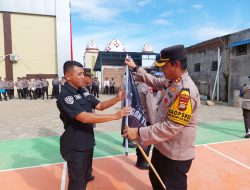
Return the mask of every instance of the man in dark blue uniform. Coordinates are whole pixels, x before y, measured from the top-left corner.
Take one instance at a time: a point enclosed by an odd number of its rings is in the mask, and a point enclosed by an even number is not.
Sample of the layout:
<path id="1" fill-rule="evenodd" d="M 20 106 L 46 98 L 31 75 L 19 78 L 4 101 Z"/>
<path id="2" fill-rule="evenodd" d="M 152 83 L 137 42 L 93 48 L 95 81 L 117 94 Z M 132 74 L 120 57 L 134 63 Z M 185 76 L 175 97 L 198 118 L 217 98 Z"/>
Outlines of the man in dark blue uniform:
<path id="1" fill-rule="evenodd" d="M 101 102 L 93 97 L 86 89 L 82 88 L 84 85 L 84 73 L 83 66 L 79 63 L 75 61 L 67 61 L 64 65 L 64 76 L 67 81 L 58 97 L 57 106 L 60 112 L 60 117 L 64 124 L 64 132 L 60 139 L 60 150 L 63 158 L 67 161 L 69 181 L 68 190 L 85 190 L 90 177 L 93 155 L 93 150 L 95 143 L 93 128 L 93 123 L 100 123 L 120 119 L 124 116 L 128 116 L 130 109 L 126 107 L 113 114 L 98 114 L 92 113 L 92 109 L 103 110 L 112 106 L 124 98 L 124 92 L 120 91 L 115 97 L 109 100 Z"/>

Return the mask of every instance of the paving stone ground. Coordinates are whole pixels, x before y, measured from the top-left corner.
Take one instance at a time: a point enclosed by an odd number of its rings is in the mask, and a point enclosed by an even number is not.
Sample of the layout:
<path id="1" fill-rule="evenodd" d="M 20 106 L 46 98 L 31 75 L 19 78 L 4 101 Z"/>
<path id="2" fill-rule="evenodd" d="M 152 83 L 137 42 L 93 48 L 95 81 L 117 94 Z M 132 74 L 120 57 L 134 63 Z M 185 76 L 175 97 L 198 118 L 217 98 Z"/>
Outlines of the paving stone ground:
<path id="1" fill-rule="evenodd" d="M 5 140 L 27 138 L 31 138 L 51 136 L 60 136 L 63 132 L 63 126 L 61 121 L 59 118 L 59 112 L 56 106 L 56 99 L 48 100 L 21 100 L 15 99 L 10 101 L 0 101 L 0 140 Z M 242 121 L 243 120 L 241 108 L 229 107 L 230 106 L 220 105 L 209 106 L 202 104 L 199 111 L 198 121 L 204 123 L 209 122 L 213 122 L 223 120 L 225 121 L 236 120 Z M 119 119 L 115 121 L 99 124 L 97 124 L 96 131 L 113 131 L 120 130 L 121 121 Z M 113 113 L 119 110 L 121 103 L 119 102 L 111 108 L 101 112 L 97 111 L 97 113 Z M 101 95 L 99 100 L 106 100 L 114 96 L 108 95 Z"/>

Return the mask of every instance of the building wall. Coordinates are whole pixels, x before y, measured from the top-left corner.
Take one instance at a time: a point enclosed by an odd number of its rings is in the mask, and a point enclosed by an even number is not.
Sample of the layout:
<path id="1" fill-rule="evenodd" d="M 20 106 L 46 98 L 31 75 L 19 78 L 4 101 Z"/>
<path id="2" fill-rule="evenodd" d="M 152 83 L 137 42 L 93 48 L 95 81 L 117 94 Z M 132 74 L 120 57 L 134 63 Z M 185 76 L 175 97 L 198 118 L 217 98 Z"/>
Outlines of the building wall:
<path id="1" fill-rule="evenodd" d="M 216 71 L 211 71 L 212 61 L 218 61 L 218 47 L 220 48 L 221 58 L 222 56 L 219 76 L 219 88 L 220 86 L 219 100 L 225 101 L 232 105 L 237 101 L 238 97 L 237 93 L 240 89 L 244 83 L 247 83 L 250 72 L 250 43 L 247 44 L 247 53 L 244 55 L 236 55 L 237 46 L 233 47 L 229 46 L 232 43 L 244 41 L 250 39 L 250 29 L 242 31 L 224 36 L 214 39 L 203 42 L 187 48 L 187 55 L 188 69 L 190 74 L 192 78 L 195 82 L 199 89 L 201 95 L 209 96 L 211 99 L 214 86 L 214 82 L 216 77 Z M 194 67 L 195 63 L 201 63 L 200 72 L 194 72 Z M 215 100 L 216 98 L 216 90 L 215 93 Z"/>
<path id="2" fill-rule="evenodd" d="M 228 90 L 229 96 L 229 101 L 232 102 L 234 98 L 234 91 L 236 90 L 240 90 L 243 84 L 248 82 L 248 77 L 250 74 L 250 44 L 247 44 L 247 53 L 244 55 L 236 55 L 237 45 L 236 47 L 232 47 L 229 49 L 230 53 L 230 68 L 229 87 L 229 92 Z M 230 36 L 230 43 L 242 41 L 250 39 L 250 29 L 239 32 L 240 33 L 235 33 Z"/>
<path id="3" fill-rule="evenodd" d="M 188 67 L 189 73 L 190 73 L 192 78 L 198 87 L 200 94 L 209 97 L 207 98 L 211 98 L 212 96 L 213 89 L 217 71 L 212 71 L 212 62 L 214 61 L 218 61 L 218 49 L 219 48 L 216 47 L 212 48 L 204 48 L 202 51 L 193 53 L 191 54 L 187 54 Z M 226 101 L 227 97 L 227 95 L 225 92 L 225 88 L 224 88 L 226 81 L 225 77 L 226 71 L 226 64 L 225 49 L 221 49 L 220 53 L 221 53 L 222 58 L 221 60 L 220 71 L 219 79 L 220 83 L 220 95 L 219 99 L 225 101 Z M 196 63 L 200 63 L 201 67 L 200 68 L 200 72 L 195 72 L 194 69 Z M 216 97 L 216 92 L 215 90 L 215 96 L 213 97 Z"/>
<path id="4" fill-rule="evenodd" d="M 57 72 L 60 77 L 63 76 L 63 66 L 64 62 L 71 59 L 71 51 L 70 44 L 71 46 L 70 35 L 70 5 L 69 0 L 41 0 L 37 1 L 27 0 L 0 0 L 0 11 L 11 13 L 21 13 L 29 15 L 35 15 L 52 16 L 56 19 L 55 23 L 56 41 L 56 48 L 57 58 L 56 62 L 57 66 Z"/>
<path id="5" fill-rule="evenodd" d="M 91 68 L 92 72 L 98 55 L 98 52 L 86 52 L 84 58 L 84 66 L 87 68 Z"/>
<path id="6" fill-rule="evenodd" d="M 13 64 L 13 71 L 14 81 L 18 77 L 24 76 L 27 74 L 57 74 L 56 61 L 56 40 L 55 17 L 49 16 L 30 15 L 22 14 L 11 14 L 12 41 L 12 51 L 20 57 L 19 61 L 15 64 Z"/>
<path id="7" fill-rule="evenodd" d="M 0 75 L 2 78 L 2 80 L 5 76 L 6 78 L 5 66 L 5 62 L 1 60 L 1 56 L 4 56 L 4 38 L 3 23 L 3 16 L 1 12 L 0 15 Z"/>

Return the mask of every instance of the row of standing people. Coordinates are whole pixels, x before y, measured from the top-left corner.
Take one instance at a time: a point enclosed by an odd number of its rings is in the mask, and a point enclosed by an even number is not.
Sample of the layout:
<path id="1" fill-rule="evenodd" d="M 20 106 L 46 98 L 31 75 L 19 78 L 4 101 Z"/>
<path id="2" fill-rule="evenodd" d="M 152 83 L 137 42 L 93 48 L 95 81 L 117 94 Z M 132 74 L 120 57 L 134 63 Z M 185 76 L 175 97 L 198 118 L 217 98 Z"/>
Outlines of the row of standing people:
<path id="1" fill-rule="evenodd" d="M 14 92 L 16 87 L 18 98 L 21 99 L 36 99 L 40 98 L 44 99 L 46 95 L 47 100 L 49 97 L 48 91 L 49 83 L 46 78 L 39 78 L 31 79 L 24 77 L 17 77 L 17 81 L 15 82 L 12 80 L 4 79 L 3 81 L 1 77 L 0 78 L 0 100 L 1 102 L 3 98 L 7 101 L 9 97 L 9 100 L 14 99 Z M 63 76 L 61 81 L 57 77 L 52 80 L 52 90 L 51 99 L 53 98 L 57 98 L 60 91 L 60 88 L 62 88 L 65 82 L 65 80 Z"/>

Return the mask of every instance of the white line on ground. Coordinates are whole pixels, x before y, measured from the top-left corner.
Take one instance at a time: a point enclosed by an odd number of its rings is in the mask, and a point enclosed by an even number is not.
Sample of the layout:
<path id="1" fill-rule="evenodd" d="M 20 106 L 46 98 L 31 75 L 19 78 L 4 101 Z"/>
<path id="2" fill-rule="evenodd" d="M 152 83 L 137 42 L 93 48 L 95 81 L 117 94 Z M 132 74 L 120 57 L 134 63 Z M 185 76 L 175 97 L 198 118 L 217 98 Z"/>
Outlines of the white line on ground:
<path id="1" fill-rule="evenodd" d="M 250 139 L 241 139 L 237 140 L 225 141 L 218 142 L 216 142 L 203 144 L 194 145 L 197 146 L 202 146 L 207 145 L 220 144 L 226 143 L 237 142 L 243 141 L 247 141 Z"/>
<path id="2" fill-rule="evenodd" d="M 61 186 L 60 190 L 65 190 L 66 176 L 67 166 L 67 162 L 64 162 L 63 164 L 63 168 L 61 180 Z"/>
<path id="3" fill-rule="evenodd" d="M 216 150 L 212 148 L 207 145 L 205 145 L 203 146 L 211 150 L 224 157 L 242 166 L 248 169 L 250 169 L 250 167 L 232 158 Z"/>
<path id="4" fill-rule="evenodd" d="M 3 170 L 0 170 L 0 172 L 17 171 L 15 170 L 30 169 L 40 167 L 44 167 L 54 165 L 62 164 L 65 162 L 58 162 L 60 163 L 56 163 L 46 164 L 33 166 L 25 167 L 15 168 Z M 125 154 L 118 154 L 120 155 L 116 155 L 103 157 L 94 158 L 94 160 L 98 159 L 109 158 L 116 157 L 125 156 Z M 129 155 L 133 155 L 136 153 L 129 153 Z"/>
<path id="5" fill-rule="evenodd" d="M 40 167 L 48 166 L 53 165 L 62 164 L 65 162 L 61 162 L 57 163 L 47 164 L 32 166 L 28 167 L 15 168 L 3 170 L 0 170 L 0 172 L 15 171 L 15 170 L 30 169 Z M 250 139 L 241 139 L 239 140 L 225 141 L 221 142 L 211 143 L 204 144 L 194 145 L 198 147 L 198 146 L 202 146 L 216 144 L 228 143 L 235 142 L 243 141 L 247 140 L 246 141 Z M 109 156 L 94 158 L 94 160 L 98 159 L 109 158 L 123 156 L 126 154 L 121 154 L 117 155 Z M 129 155 L 133 155 L 136 153 L 129 153 Z"/>

